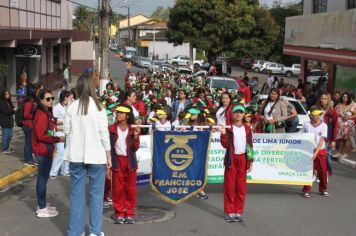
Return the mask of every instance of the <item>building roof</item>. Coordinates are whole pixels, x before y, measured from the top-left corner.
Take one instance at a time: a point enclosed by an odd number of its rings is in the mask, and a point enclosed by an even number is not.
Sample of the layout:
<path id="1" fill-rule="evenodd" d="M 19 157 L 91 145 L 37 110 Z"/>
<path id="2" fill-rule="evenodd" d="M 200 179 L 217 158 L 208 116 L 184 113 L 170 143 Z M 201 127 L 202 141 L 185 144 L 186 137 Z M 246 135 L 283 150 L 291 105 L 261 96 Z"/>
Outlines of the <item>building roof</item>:
<path id="1" fill-rule="evenodd" d="M 162 31 L 160 31 L 155 34 L 155 40 L 158 41 L 167 41 L 167 39 L 165 35 L 166 31 L 164 30 Z M 151 33 L 149 33 L 144 36 L 143 36 L 138 39 L 149 41 L 153 41 L 153 34 Z"/>
<path id="2" fill-rule="evenodd" d="M 150 18 L 144 15 L 140 14 L 130 17 L 130 26 L 135 26 L 148 21 L 151 20 Z M 120 21 L 119 23 L 119 27 L 120 29 L 129 27 L 128 26 L 128 20 L 127 18 L 125 19 Z"/>

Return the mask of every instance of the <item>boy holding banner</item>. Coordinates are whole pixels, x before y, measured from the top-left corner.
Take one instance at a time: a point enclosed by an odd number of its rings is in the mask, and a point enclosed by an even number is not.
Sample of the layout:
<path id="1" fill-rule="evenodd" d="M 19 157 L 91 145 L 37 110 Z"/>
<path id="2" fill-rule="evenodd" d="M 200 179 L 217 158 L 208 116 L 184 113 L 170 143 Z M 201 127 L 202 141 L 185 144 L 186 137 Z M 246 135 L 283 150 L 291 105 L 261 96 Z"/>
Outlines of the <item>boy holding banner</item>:
<path id="1" fill-rule="evenodd" d="M 244 210 L 244 206 L 246 194 L 246 173 L 250 171 L 252 167 L 252 160 L 248 160 L 246 154 L 248 146 L 252 147 L 252 135 L 251 128 L 243 123 L 243 119 L 246 111 L 244 106 L 238 105 L 232 108 L 231 124 L 233 125 L 229 129 L 221 128 L 221 143 L 224 148 L 226 148 L 226 153 L 224 163 L 225 167 L 224 180 L 224 213 L 226 214 L 225 219 L 228 222 L 242 222 L 243 220 L 242 215 Z"/>
<path id="2" fill-rule="evenodd" d="M 116 120 L 115 124 L 109 126 L 112 161 L 112 200 L 115 211 L 115 224 L 134 224 L 134 219 L 136 203 L 136 179 L 138 164 L 137 166 L 136 151 L 138 150 L 140 143 L 139 136 L 140 132 L 140 128 L 131 129 L 130 125 L 134 123 L 134 117 L 131 106 L 125 105 L 120 105 L 115 109 L 116 113 Z"/>
<path id="3" fill-rule="evenodd" d="M 330 195 L 327 191 L 327 176 L 328 172 L 327 165 L 327 153 L 326 149 L 325 140 L 327 137 L 328 132 L 328 128 L 326 124 L 322 121 L 321 117 L 323 112 L 320 108 L 316 106 L 312 106 L 310 114 L 311 120 L 310 122 L 305 123 L 303 128 L 303 132 L 308 133 L 313 133 L 314 135 L 315 147 L 313 157 L 312 156 L 313 162 L 313 169 L 317 171 L 317 176 L 320 181 L 319 186 L 319 191 L 322 196 L 327 197 Z M 303 191 L 303 196 L 309 199 L 312 186 L 304 186 Z"/>

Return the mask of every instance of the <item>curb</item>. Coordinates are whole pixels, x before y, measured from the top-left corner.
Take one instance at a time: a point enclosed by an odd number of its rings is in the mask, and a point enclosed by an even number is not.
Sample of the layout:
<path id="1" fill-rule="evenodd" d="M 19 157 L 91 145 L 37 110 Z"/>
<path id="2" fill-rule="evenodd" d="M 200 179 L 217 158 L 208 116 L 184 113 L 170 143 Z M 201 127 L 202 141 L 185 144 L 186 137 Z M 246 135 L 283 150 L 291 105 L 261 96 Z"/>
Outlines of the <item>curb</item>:
<path id="1" fill-rule="evenodd" d="M 1 178 L 0 179 L 0 191 L 6 189 L 18 181 L 30 176 L 36 173 L 37 171 L 37 167 L 35 166 L 26 166 L 7 175 Z"/>
<path id="2" fill-rule="evenodd" d="M 333 160 L 341 164 L 351 168 L 355 170 L 356 170 L 356 161 L 348 160 L 350 159 L 340 158 L 342 159 L 333 157 L 332 160 Z"/>

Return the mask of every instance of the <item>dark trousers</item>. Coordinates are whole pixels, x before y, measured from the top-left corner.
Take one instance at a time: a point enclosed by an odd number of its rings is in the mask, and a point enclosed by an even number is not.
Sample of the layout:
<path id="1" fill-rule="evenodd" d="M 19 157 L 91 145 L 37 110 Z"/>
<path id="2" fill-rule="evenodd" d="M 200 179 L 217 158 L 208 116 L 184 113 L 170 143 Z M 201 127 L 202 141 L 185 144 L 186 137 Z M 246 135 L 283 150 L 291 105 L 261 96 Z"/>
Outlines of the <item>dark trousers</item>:
<path id="1" fill-rule="evenodd" d="M 38 205 L 40 209 L 42 209 L 46 207 L 46 188 L 52 164 L 52 158 L 50 157 L 37 156 L 38 164 L 38 172 L 36 188 Z"/>
<path id="2" fill-rule="evenodd" d="M 25 137 L 24 155 L 24 158 L 25 162 L 29 162 L 33 161 L 32 150 L 32 129 L 27 127 L 23 126 L 23 130 Z"/>

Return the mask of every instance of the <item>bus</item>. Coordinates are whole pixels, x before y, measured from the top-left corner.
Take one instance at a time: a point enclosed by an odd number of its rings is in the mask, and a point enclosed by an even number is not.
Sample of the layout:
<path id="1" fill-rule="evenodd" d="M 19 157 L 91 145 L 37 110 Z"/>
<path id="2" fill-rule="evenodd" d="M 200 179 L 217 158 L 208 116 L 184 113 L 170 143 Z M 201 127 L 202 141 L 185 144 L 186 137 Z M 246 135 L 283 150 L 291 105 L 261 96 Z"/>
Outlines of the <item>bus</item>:
<path id="1" fill-rule="evenodd" d="M 133 56 L 137 54 L 137 52 L 136 48 L 127 46 L 125 46 L 123 52 L 123 60 L 126 61 L 130 60 L 132 57 Z"/>

